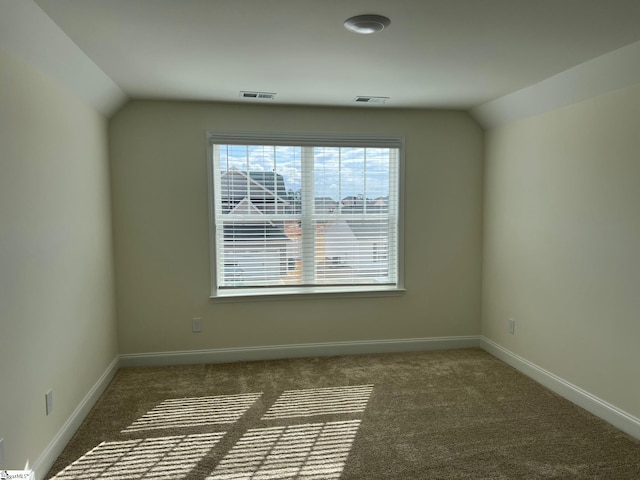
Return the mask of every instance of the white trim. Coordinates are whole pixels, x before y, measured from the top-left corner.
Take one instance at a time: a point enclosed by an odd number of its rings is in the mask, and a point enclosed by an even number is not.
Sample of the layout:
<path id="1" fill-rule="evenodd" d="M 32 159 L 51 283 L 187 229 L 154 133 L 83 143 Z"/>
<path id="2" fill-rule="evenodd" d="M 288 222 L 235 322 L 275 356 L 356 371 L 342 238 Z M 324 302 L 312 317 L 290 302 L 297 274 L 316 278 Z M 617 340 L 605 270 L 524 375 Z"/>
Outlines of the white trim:
<path id="1" fill-rule="evenodd" d="M 300 298 L 326 292 L 331 294 L 356 292 L 393 291 L 395 295 L 404 288 L 404 254 L 404 136 L 389 136 L 377 134 L 348 134 L 301 132 L 229 132 L 207 131 L 207 152 L 210 270 L 211 300 L 234 301 L 241 297 L 255 299 L 292 294 Z M 217 146 L 226 144 L 237 145 L 302 146 L 302 179 L 303 205 L 313 205 L 315 197 L 312 183 L 307 183 L 313 175 L 314 161 L 310 151 L 312 147 L 323 146 L 376 148 L 388 148 L 393 152 L 390 156 L 390 179 L 394 179 L 395 192 L 390 187 L 388 213 L 371 216 L 343 216 L 350 219 L 389 219 L 391 224 L 387 237 L 390 245 L 389 262 L 395 262 L 388 270 L 389 285 L 368 284 L 364 286 L 344 284 L 326 286 L 315 284 L 315 248 L 313 222 L 325 216 L 305 213 L 304 207 L 302 214 L 293 216 L 302 223 L 302 280 L 304 285 L 298 286 L 290 285 L 279 288 L 263 288 L 263 284 L 255 288 L 226 288 L 218 283 L 224 275 L 224 253 L 222 224 L 216 221 L 216 216 L 221 214 L 220 196 L 214 192 L 221 190 L 220 160 Z M 258 215 L 233 215 L 232 220 L 258 220 Z M 289 217 L 276 215 L 281 221 Z M 243 175 L 252 182 L 251 175 Z M 331 215 L 331 220 L 342 216 Z"/>
<path id="2" fill-rule="evenodd" d="M 219 303 L 227 303 L 253 301 L 290 300 L 304 298 L 324 299 L 345 298 L 376 298 L 390 296 L 402 296 L 407 290 L 398 288 L 394 285 L 365 285 L 361 286 L 342 287 L 340 286 L 321 286 L 281 289 L 276 287 L 266 288 L 220 290 L 217 295 L 209 297 L 212 302 Z"/>
<path id="3" fill-rule="evenodd" d="M 120 356 L 120 367 L 126 367 L 177 365 L 207 363 L 224 363 L 240 361 L 326 356 L 401 352 L 469 348 L 479 348 L 479 336 L 458 336 L 454 337 L 420 338 L 342 342 L 246 347 L 202 350 L 158 352 L 134 354 L 124 354 Z"/>
<path id="4" fill-rule="evenodd" d="M 120 356 L 118 355 L 113 360 L 102 375 L 79 404 L 71 415 L 64 424 L 50 443 L 36 460 L 32 468 L 35 473 L 36 480 L 39 480 L 43 478 L 52 466 L 87 416 L 93 406 L 104 392 L 116 373 L 120 365 Z"/>
<path id="5" fill-rule="evenodd" d="M 492 355 L 503 361 L 561 396 L 609 423 L 635 438 L 640 439 L 640 420 L 632 415 L 603 400 L 554 374 L 542 368 L 485 337 L 480 336 L 480 347 Z"/>
<path id="6" fill-rule="evenodd" d="M 231 131 L 227 132 L 210 130 L 207 134 L 208 142 L 212 144 L 261 145 L 310 146 L 366 147 L 375 148 L 395 148 L 402 149 L 404 141 L 404 136 L 380 134 L 355 134 L 320 132 L 271 132 Z"/>

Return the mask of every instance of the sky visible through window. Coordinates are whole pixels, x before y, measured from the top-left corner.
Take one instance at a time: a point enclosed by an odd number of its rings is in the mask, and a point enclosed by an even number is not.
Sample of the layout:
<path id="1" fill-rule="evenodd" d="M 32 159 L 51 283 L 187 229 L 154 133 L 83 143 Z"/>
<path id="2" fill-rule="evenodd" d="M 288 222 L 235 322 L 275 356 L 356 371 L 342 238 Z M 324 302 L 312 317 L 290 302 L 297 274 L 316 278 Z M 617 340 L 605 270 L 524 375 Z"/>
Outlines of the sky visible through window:
<path id="1" fill-rule="evenodd" d="M 349 196 L 363 196 L 371 200 L 389 195 L 390 148 L 336 147 L 314 147 L 314 198 L 329 197 L 337 201 Z M 285 187 L 288 192 L 300 192 L 302 187 L 302 146 L 263 146 L 241 145 L 220 145 L 220 166 L 222 171 L 236 169 L 245 172 L 274 172 L 284 177 Z"/>

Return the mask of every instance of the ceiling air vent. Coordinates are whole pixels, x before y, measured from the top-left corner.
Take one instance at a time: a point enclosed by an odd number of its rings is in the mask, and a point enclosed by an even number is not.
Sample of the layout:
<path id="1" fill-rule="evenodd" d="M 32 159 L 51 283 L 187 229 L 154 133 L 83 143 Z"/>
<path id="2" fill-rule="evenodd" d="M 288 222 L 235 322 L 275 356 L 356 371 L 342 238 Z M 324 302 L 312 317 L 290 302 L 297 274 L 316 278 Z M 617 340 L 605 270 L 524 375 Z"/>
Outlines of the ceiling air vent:
<path id="1" fill-rule="evenodd" d="M 378 104 L 384 104 L 391 97 L 384 97 L 364 96 L 359 96 L 355 98 L 355 102 L 357 103 Z"/>
<path id="2" fill-rule="evenodd" d="M 260 92 L 248 91 L 240 91 L 240 97 L 245 99 L 268 100 L 273 100 L 277 93 Z"/>

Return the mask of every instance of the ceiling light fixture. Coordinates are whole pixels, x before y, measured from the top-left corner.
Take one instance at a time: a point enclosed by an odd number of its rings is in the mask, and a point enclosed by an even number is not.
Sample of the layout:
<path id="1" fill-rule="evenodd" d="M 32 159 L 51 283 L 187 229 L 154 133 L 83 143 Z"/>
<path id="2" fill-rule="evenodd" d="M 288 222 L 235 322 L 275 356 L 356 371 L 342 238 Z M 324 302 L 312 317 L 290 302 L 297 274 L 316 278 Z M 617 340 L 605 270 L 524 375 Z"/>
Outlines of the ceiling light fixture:
<path id="1" fill-rule="evenodd" d="M 360 34 L 373 34 L 381 31 L 390 26 L 390 19 L 381 15 L 371 14 L 360 15 L 349 18 L 344 22 L 344 25 L 347 30 Z"/>

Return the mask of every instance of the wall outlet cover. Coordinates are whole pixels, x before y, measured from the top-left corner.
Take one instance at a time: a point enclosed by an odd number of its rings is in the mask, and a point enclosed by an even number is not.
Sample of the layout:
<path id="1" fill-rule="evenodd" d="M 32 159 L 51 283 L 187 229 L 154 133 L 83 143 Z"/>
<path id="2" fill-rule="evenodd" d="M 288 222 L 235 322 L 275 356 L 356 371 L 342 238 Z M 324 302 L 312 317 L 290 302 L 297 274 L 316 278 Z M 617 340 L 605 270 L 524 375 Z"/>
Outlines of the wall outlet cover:
<path id="1" fill-rule="evenodd" d="M 192 318 L 192 332 L 201 332 L 202 330 L 202 319 L 200 318 Z"/>

